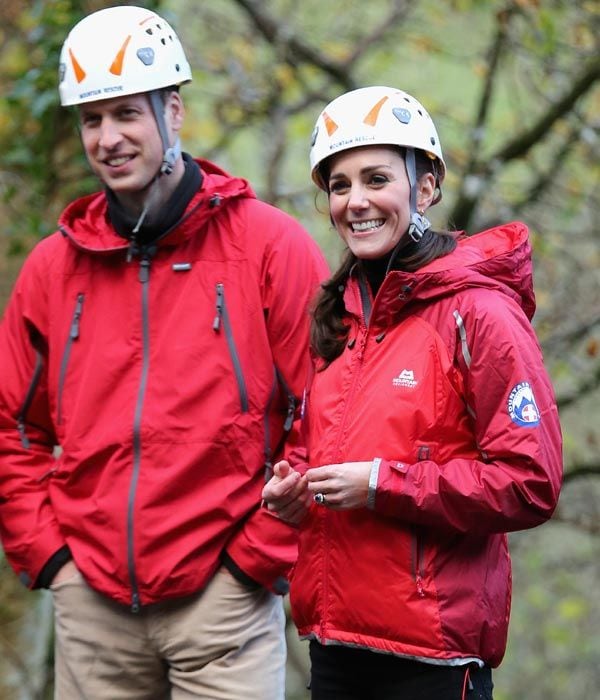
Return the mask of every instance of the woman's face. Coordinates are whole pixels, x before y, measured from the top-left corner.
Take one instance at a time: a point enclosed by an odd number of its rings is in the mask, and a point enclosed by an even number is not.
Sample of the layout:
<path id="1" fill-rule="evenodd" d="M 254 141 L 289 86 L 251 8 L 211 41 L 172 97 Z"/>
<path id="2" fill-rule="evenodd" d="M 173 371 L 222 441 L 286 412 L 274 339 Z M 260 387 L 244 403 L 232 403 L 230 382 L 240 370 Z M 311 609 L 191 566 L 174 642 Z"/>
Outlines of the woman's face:
<path id="1" fill-rule="evenodd" d="M 347 150 L 331 157 L 328 182 L 330 215 L 338 233 L 356 257 L 366 259 L 377 259 L 391 252 L 407 231 L 410 220 L 410 209 L 409 205 L 410 187 L 402 155 L 397 148 L 382 146 L 366 146 Z M 420 210 L 427 208 L 433 196 L 435 181 L 433 175 L 427 174 L 420 179 L 418 188 L 417 205 Z"/>

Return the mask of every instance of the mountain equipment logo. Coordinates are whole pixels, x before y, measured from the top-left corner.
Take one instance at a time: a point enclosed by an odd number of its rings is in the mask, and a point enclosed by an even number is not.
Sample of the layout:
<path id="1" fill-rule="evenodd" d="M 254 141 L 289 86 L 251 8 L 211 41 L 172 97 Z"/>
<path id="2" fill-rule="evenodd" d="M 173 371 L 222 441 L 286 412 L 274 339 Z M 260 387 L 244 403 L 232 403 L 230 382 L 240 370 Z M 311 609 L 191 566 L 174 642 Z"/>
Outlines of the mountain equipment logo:
<path id="1" fill-rule="evenodd" d="M 398 376 L 393 378 L 392 382 L 394 387 L 398 387 L 415 388 L 418 383 L 414 376 L 414 372 L 411 370 L 403 369 Z"/>
<path id="2" fill-rule="evenodd" d="M 522 427 L 536 427 L 540 422 L 540 413 L 535 401 L 531 387 L 528 382 L 521 382 L 513 387 L 508 398 L 508 402 L 507 406 L 509 415 L 512 421 L 516 424 Z"/>

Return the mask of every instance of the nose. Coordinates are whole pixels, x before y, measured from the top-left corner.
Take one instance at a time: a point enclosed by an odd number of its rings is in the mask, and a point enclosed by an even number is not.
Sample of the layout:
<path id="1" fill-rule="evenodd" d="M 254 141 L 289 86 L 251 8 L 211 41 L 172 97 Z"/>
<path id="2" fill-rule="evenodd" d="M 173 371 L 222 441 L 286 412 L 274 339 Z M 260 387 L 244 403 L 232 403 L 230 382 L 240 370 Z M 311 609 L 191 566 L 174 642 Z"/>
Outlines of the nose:
<path id="1" fill-rule="evenodd" d="M 100 126 L 99 141 L 99 145 L 104 149 L 108 151 L 114 150 L 114 148 L 118 145 L 122 138 L 121 134 L 115 122 L 109 118 L 103 118 Z"/>
<path id="2" fill-rule="evenodd" d="M 360 184 L 355 184 L 350 189 L 348 201 L 348 208 L 356 211 L 365 209 L 369 207 L 369 201 L 364 187 Z"/>

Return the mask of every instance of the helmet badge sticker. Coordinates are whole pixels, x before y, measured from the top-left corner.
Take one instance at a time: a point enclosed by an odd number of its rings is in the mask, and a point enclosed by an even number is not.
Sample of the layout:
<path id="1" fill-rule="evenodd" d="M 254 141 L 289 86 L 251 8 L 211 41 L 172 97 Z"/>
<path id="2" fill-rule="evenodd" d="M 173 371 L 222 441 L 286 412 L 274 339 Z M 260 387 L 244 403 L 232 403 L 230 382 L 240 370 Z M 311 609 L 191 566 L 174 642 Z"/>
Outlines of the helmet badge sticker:
<path id="1" fill-rule="evenodd" d="M 131 39 L 131 34 L 125 40 L 123 44 L 119 50 L 109 70 L 113 75 L 120 76 L 122 73 L 124 60 L 127 47 Z"/>
<path id="2" fill-rule="evenodd" d="M 323 112 L 323 118 L 328 135 L 331 136 L 338 128 L 338 126 L 332 118 L 325 112 Z"/>
<path id="3" fill-rule="evenodd" d="M 512 422 L 521 427 L 536 427 L 540 422 L 540 413 L 535 400 L 531 386 L 528 382 L 524 381 L 514 386 L 509 395 L 507 405 L 508 412 Z"/>
<path id="4" fill-rule="evenodd" d="M 136 55 L 142 62 L 145 66 L 149 66 L 153 64 L 155 56 L 154 50 L 150 47 L 139 48 Z"/>
<path id="5" fill-rule="evenodd" d="M 371 109 L 365 117 L 363 123 L 370 126 L 375 126 L 381 109 L 384 104 L 388 99 L 388 96 L 385 96 L 377 102 Z"/>
<path id="6" fill-rule="evenodd" d="M 73 53 L 69 48 L 69 54 L 75 77 L 78 83 L 80 83 L 86 78 L 86 73 L 80 65 Z"/>
<path id="7" fill-rule="evenodd" d="M 409 110 L 402 108 L 393 108 L 392 112 L 397 119 L 403 124 L 408 124 L 411 119 L 411 114 Z"/>

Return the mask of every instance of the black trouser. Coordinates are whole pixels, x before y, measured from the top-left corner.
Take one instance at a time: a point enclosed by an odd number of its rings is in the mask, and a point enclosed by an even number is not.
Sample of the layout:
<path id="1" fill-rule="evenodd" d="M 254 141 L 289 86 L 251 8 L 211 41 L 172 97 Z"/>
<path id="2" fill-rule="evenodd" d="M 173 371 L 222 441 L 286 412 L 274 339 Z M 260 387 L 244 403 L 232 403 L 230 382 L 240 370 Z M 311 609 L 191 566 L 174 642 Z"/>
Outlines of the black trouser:
<path id="1" fill-rule="evenodd" d="M 491 671 L 489 667 L 479 668 L 476 664 L 457 666 L 442 666 L 403 659 L 392 655 L 372 652 L 367 650 L 334 645 L 327 646 L 311 641 L 310 646 L 311 670 L 311 700 L 492 700 L 492 688 Z"/>

